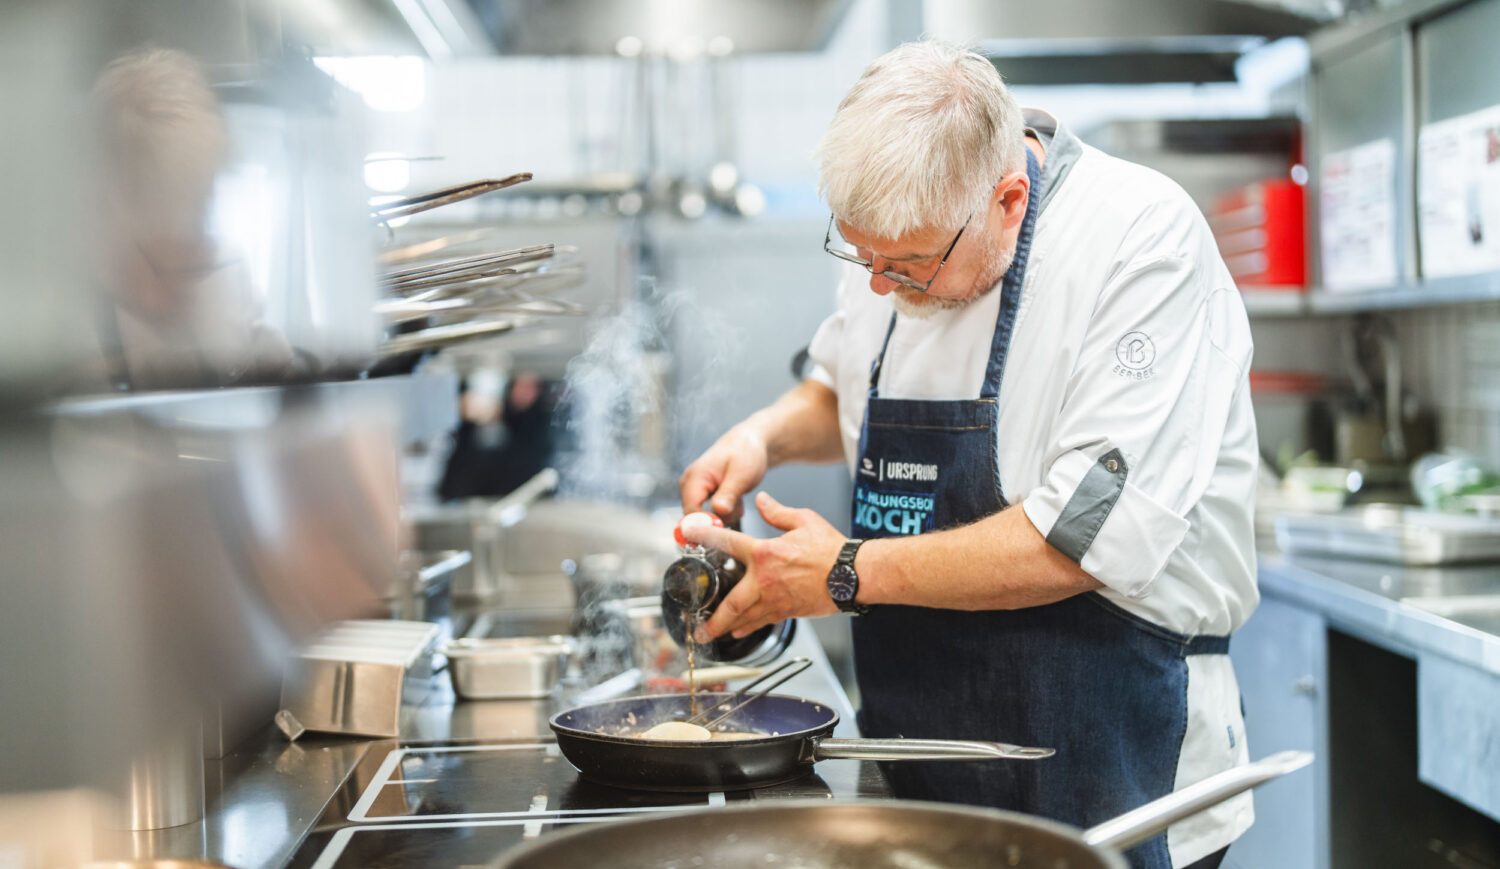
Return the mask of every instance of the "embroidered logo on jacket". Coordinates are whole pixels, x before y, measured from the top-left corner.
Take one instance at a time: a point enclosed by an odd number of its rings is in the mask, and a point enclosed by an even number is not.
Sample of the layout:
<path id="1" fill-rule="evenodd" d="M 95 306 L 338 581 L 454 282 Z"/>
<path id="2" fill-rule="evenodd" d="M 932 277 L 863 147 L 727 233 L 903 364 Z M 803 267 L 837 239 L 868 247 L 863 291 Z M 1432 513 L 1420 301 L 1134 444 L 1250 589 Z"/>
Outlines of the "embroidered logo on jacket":
<path id="1" fill-rule="evenodd" d="M 1132 331 L 1123 336 L 1117 344 L 1115 352 L 1117 363 L 1112 369 L 1114 373 L 1131 380 L 1144 380 L 1154 375 L 1154 363 L 1156 359 L 1156 350 L 1153 341 L 1144 332 Z"/>

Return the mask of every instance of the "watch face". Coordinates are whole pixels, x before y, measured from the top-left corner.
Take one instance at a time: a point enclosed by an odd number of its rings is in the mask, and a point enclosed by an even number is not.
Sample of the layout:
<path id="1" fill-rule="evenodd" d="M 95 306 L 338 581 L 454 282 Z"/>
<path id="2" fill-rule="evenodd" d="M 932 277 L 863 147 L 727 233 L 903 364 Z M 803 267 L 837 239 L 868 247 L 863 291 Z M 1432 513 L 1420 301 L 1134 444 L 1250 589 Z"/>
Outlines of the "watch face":
<path id="1" fill-rule="evenodd" d="M 838 603 L 848 603 L 853 601 L 858 589 L 858 577 L 852 566 L 845 564 L 837 564 L 831 571 L 828 578 L 828 588 L 831 597 Z"/>

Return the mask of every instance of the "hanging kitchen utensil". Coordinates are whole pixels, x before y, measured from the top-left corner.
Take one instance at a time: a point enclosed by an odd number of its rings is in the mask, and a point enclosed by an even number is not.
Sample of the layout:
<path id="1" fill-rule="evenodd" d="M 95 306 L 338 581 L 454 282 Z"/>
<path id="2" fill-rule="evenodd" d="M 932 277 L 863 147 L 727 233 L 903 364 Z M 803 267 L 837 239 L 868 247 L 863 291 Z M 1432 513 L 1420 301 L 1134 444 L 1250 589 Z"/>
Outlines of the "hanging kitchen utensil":
<path id="1" fill-rule="evenodd" d="M 531 273 L 462 280 L 436 284 L 417 293 L 405 297 L 406 301 L 416 303 L 448 299 L 464 299 L 474 305 L 482 305 L 492 301 L 517 299 L 522 297 L 535 298 L 534 292 L 522 291 L 523 286 L 533 291 L 554 292 L 580 285 L 583 278 L 581 272 L 560 274 L 529 272 Z"/>
<path id="2" fill-rule="evenodd" d="M 643 869 L 668 865 L 702 865 L 734 869 L 766 866 L 770 855 L 780 864 L 812 867 L 922 866 L 937 869 L 1000 865 L 1022 869 L 1127 869 L 1122 851 L 1143 842 L 1170 826 L 1242 792 L 1304 767 L 1314 758 L 1310 752 L 1287 751 L 1222 772 L 1085 831 L 1039 817 L 991 809 L 913 801 L 754 801 L 702 810 L 665 813 L 650 817 L 584 825 L 553 833 L 501 856 L 500 869 L 596 865 L 605 854 L 612 869 Z"/>
<path id="3" fill-rule="evenodd" d="M 429 301 L 416 301 L 398 298 L 386 299 L 376 303 L 374 310 L 387 324 L 397 324 L 434 316 L 445 313 L 454 313 L 463 311 L 471 307 L 468 301 L 461 299 L 445 299 Z"/>
<path id="4" fill-rule="evenodd" d="M 479 320 L 433 327 L 395 335 L 385 340 L 379 347 L 378 356 L 383 359 L 423 350 L 435 349 L 479 339 L 497 336 L 514 330 L 518 325 L 515 320 L 506 319 Z"/>
<path id="5" fill-rule="evenodd" d="M 465 183 L 422 194 L 387 201 L 371 207 L 370 214 L 377 222 L 386 223 L 394 219 L 406 217 L 503 189 L 531 180 L 533 175 L 529 172 L 515 174 L 502 179 L 489 179 Z"/>
<path id="6" fill-rule="evenodd" d="M 517 274 L 524 265 L 538 263 L 553 257 L 554 245 L 544 244 L 514 250 L 444 261 L 439 263 L 406 269 L 384 275 L 381 279 L 382 286 L 390 292 L 406 295 L 435 286 L 475 279 Z"/>
<path id="7" fill-rule="evenodd" d="M 502 230 L 496 227 L 485 227 L 409 243 L 382 251 L 376 259 L 381 266 L 391 266 L 418 261 L 435 256 L 443 252 L 462 248 L 498 236 Z"/>

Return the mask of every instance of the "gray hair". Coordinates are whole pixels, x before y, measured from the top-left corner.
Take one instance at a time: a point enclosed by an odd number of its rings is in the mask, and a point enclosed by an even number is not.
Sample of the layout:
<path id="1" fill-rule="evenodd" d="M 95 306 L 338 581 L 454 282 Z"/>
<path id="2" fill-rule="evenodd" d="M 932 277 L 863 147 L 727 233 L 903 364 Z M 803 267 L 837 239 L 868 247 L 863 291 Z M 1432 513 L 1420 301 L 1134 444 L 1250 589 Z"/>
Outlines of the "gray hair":
<path id="1" fill-rule="evenodd" d="M 121 56 L 107 65 L 94 86 L 93 98 L 109 176 L 123 191 L 138 199 L 136 208 L 149 204 L 163 206 L 207 199 L 215 176 L 230 153 L 229 133 L 216 96 L 202 67 L 192 56 L 177 50 L 146 48 Z"/>
<path id="2" fill-rule="evenodd" d="M 958 229 L 970 215 L 984 206 L 997 181 L 1024 165 L 1024 124 L 1019 107 L 992 64 L 979 54 L 958 45 L 928 40 L 904 44 L 873 61 L 843 99 L 816 152 L 820 172 L 819 191 L 839 218 L 859 230 L 884 238 L 897 238 L 917 229 Z"/>

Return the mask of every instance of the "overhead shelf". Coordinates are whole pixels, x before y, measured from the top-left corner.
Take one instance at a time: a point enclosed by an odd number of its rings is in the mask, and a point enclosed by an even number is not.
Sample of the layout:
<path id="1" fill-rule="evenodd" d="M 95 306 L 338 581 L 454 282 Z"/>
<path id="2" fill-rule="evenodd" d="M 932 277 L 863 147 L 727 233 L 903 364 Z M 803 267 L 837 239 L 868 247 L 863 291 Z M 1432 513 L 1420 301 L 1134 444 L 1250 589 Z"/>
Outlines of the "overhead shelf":
<path id="1" fill-rule="evenodd" d="M 1483 274 L 1426 280 L 1418 283 L 1378 289 L 1336 292 L 1324 290 L 1311 291 L 1306 296 L 1311 313 L 1339 314 L 1419 308 L 1500 301 L 1500 271 Z"/>

